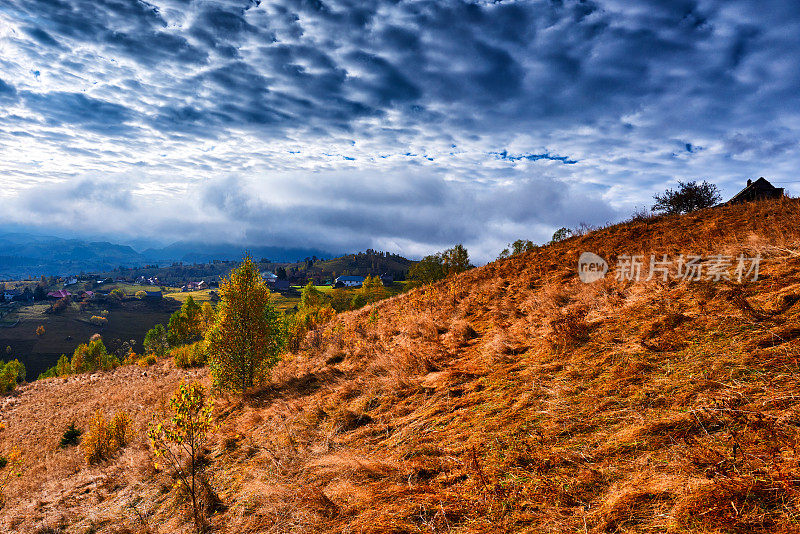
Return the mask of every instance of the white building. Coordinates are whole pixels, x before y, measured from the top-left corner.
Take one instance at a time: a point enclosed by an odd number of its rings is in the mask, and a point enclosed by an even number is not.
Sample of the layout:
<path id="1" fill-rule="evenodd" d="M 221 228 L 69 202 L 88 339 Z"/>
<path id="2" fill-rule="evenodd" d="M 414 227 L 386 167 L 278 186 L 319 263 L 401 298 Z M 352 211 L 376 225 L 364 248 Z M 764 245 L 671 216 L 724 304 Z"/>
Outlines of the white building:
<path id="1" fill-rule="evenodd" d="M 335 287 L 340 285 L 340 284 L 346 287 L 360 287 L 363 283 L 366 277 L 360 276 L 344 276 L 344 275 L 336 278 L 334 282 Z"/>

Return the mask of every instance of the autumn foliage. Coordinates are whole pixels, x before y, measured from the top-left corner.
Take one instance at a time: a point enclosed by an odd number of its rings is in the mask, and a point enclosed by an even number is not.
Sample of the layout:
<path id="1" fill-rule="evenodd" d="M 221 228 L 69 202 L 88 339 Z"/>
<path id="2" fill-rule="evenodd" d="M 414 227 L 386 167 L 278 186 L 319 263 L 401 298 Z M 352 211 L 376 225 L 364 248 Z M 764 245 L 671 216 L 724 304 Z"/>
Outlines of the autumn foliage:
<path id="1" fill-rule="evenodd" d="M 196 383 L 189 385 L 181 384 L 170 400 L 170 408 L 173 414 L 170 420 L 154 424 L 147 431 L 156 458 L 155 462 L 156 468 L 169 467 L 177 479 L 176 485 L 187 495 L 191 507 L 194 524 L 197 531 L 203 530 L 205 519 L 200 501 L 201 491 L 207 483 L 203 475 L 204 465 L 201 461 L 202 450 L 208 435 L 213 429 L 212 421 L 213 401 L 207 398 L 206 391 L 202 385 Z"/>
<path id="2" fill-rule="evenodd" d="M 243 394 L 268 376 L 269 369 L 277 363 L 284 345 L 283 320 L 271 302 L 270 293 L 251 258 L 246 257 L 241 265 L 231 273 L 229 278 L 220 284 L 220 301 L 217 308 L 216 320 L 204 335 L 214 388 L 221 391 L 233 391 Z"/>
<path id="3" fill-rule="evenodd" d="M 97 410 L 88 423 L 88 428 L 81 443 L 81 448 L 86 462 L 90 464 L 109 459 L 132 439 L 133 435 L 132 421 L 129 415 L 123 412 L 117 412 L 109 422 L 101 411 Z"/>

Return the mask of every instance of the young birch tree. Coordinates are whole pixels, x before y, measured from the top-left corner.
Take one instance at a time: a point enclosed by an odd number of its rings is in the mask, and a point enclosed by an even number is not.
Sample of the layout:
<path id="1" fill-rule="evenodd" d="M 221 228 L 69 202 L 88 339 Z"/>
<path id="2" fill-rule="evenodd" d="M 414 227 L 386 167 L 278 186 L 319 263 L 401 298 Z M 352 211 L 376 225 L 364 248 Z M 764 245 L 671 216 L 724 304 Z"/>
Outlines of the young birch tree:
<path id="1" fill-rule="evenodd" d="M 175 472 L 178 478 L 177 485 L 185 490 L 191 503 L 193 518 L 197 532 L 202 532 L 205 525 L 205 519 L 202 514 L 200 498 L 200 487 L 202 475 L 200 454 L 208 433 L 213 430 L 212 419 L 213 401 L 207 401 L 204 387 L 198 383 L 189 385 L 181 384 L 169 402 L 174 415 L 171 420 L 155 424 L 149 428 L 148 435 L 156 457 L 156 468 L 160 467 L 159 462 L 167 463 Z"/>

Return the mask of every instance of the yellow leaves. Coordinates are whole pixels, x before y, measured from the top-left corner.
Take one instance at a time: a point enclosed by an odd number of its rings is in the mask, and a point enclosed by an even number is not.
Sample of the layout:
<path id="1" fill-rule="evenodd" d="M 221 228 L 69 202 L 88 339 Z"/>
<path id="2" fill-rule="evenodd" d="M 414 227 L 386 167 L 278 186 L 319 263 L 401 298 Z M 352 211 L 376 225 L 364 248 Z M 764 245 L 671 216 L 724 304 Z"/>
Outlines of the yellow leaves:
<path id="1" fill-rule="evenodd" d="M 117 412 L 109 424 L 99 409 L 90 419 L 87 431 L 81 444 L 81 448 L 87 463 L 94 463 L 109 458 L 117 451 L 129 443 L 133 436 L 132 420 L 125 412 Z"/>
<path id="2" fill-rule="evenodd" d="M 147 432 L 156 457 L 165 457 L 170 445 L 195 444 L 203 441 L 207 433 L 213 429 L 212 421 L 213 401 L 206 399 L 205 387 L 198 383 L 189 385 L 181 384 L 178 389 L 170 400 L 170 406 L 174 414 L 169 422 L 160 422 L 151 426 Z"/>
<path id="3" fill-rule="evenodd" d="M 20 448 L 15 446 L 11 448 L 9 452 L 2 457 L 5 461 L 4 467 L 13 470 L 21 464 L 23 456 Z"/>
<path id="4" fill-rule="evenodd" d="M 144 368 L 154 364 L 158 361 L 155 355 L 151 353 L 136 360 L 137 365 Z M 133 356 L 136 357 L 135 353 Z"/>
<path id="5" fill-rule="evenodd" d="M 196 480 L 201 474 L 203 467 L 198 458 L 208 432 L 213 429 L 212 420 L 213 402 L 206 400 L 205 388 L 198 383 L 187 385 L 182 383 L 170 400 L 170 406 L 174 413 L 170 420 L 151 425 L 147 432 L 156 457 L 160 459 L 172 469 L 177 477 L 173 485 L 174 489 L 182 488 L 191 494 L 191 501 L 194 511 L 195 526 L 200 530 L 202 512 L 199 508 L 196 496 Z M 155 468 L 160 470 L 160 462 L 154 461 Z"/>
<path id="6" fill-rule="evenodd" d="M 222 281 L 220 288 L 220 300 L 216 314 L 216 320 L 206 333 L 205 339 L 215 389 L 244 392 L 264 378 L 269 368 L 276 363 L 283 348 L 283 336 L 280 316 L 271 303 L 269 291 L 251 259 L 247 256 L 242 264 L 231 272 L 229 279 Z"/>
<path id="7" fill-rule="evenodd" d="M 23 455 L 21 449 L 15 446 L 10 449 L 6 454 L 0 457 L 0 503 L 5 500 L 4 491 L 9 479 L 12 477 L 18 477 L 22 476 L 22 472 L 21 468 L 23 460 Z"/>

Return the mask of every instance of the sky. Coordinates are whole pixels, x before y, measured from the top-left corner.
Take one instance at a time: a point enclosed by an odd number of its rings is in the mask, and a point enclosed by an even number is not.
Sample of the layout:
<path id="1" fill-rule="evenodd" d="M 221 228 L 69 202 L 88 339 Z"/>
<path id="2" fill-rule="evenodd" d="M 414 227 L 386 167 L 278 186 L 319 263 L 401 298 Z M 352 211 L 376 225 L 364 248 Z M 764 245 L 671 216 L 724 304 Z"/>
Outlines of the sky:
<path id="1" fill-rule="evenodd" d="M 678 180 L 710 180 L 729 198 L 751 178 L 764 176 L 793 195 L 799 194 L 798 143 L 800 136 L 800 3 L 783 0 L 602 0 L 591 1 L 325 0 L 1 0 L 0 11 L 0 228 L 35 229 L 144 245 L 177 241 L 313 247 L 331 251 L 386 250 L 416 257 L 464 242 L 476 262 L 491 261 L 508 242 L 521 238 L 545 243 L 556 228 L 621 221 Z"/>

